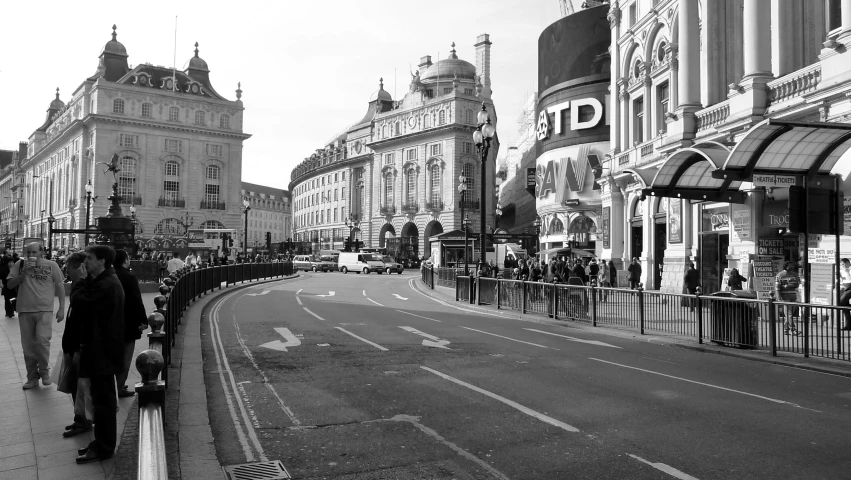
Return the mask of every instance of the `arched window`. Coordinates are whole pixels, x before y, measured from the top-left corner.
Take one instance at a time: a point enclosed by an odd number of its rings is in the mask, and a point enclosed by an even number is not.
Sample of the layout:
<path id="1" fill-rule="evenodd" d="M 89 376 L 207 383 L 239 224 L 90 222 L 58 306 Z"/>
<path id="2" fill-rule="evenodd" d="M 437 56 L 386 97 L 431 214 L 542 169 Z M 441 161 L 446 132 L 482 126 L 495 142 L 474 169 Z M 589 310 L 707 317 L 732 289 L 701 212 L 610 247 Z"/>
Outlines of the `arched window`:
<path id="1" fill-rule="evenodd" d="M 116 114 L 124 114 L 124 108 L 125 104 L 123 99 L 118 98 L 114 100 L 113 105 L 113 113 Z"/>
<path id="2" fill-rule="evenodd" d="M 473 164 L 469 163 L 465 163 L 462 168 L 462 174 L 465 178 L 465 184 L 467 185 L 467 189 L 462 196 L 462 200 L 468 201 L 475 197 L 475 170 Z"/>
<path id="3" fill-rule="evenodd" d="M 160 221 L 156 226 L 154 232 L 156 234 L 175 234 L 180 235 L 184 233 L 184 229 L 181 223 L 177 219 L 171 218 L 167 218 Z"/>
<path id="4" fill-rule="evenodd" d="M 119 165 L 120 171 L 118 175 L 118 193 L 121 197 L 121 203 L 130 204 L 135 204 L 136 194 L 136 159 L 131 156 L 124 156 L 120 158 Z"/>
<path id="5" fill-rule="evenodd" d="M 392 206 L 394 194 L 393 189 L 393 176 L 392 172 L 387 172 L 384 176 L 384 206 Z"/>
<path id="6" fill-rule="evenodd" d="M 412 205 L 416 203 L 416 171 L 413 169 L 409 169 L 406 176 L 405 193 L 405 204 Z"/>
<path id="7" fill-rule="evenodd" d="M 446 123 L 446 119 L 445 110 L 441 110 L 438 115 L 438 123 L 439 125 L 443 125 Z"/>
<path id="8" fill-rule="evenodd" d="M 178 107 L 173 106 L 169 108 L 169 121 L 179 121 L 179 111 L 180 111 Z"/>
<path id="9" fill-rule="evenodd" d="M 214 220 L 207 220 L 201 224 L 200 228 L 205 229 L 223 229 L 226 227 L 220 221 Z"/>
<path id="10" fill-rule="evenodd" d="M 431 202 L 435 204 L 441 201 L 441 169 L 439 165 L 435 164 L 430 167 L 430 186 L 431 190 L 430 194 Z"/>
<path id="11" fill-rule="evenodd" d="M 230 116 L 226 114 L 222 114 L 220 117 L 220 128 L 229 128 L 230 118 Z"/>
<path id="12" fill-rule="evenodd" d="M 385 124 L 382 128 L 382 137 L 387 137 L 388 135 L 388 126 L 386 125 Z"/>
<path id="13" fill-rule="evenodd" d="M 554 218 L 550 224 L 549 235 L 559 235 L 564 233 L 564 225 L 562 221 L 558 218 Z"/>

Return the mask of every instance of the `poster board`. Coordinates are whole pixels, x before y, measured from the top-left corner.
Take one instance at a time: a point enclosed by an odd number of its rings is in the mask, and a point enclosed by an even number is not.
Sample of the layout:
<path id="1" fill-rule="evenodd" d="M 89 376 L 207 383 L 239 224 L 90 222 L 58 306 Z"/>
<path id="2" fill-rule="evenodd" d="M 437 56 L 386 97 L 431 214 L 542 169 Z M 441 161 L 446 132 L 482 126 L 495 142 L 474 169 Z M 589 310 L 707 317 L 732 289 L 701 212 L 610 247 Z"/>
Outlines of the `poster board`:
<path id="1" fill-rule="evenodd" d="M 629 272 L 625 270 L 617 270 L 617 288 L 629 288 Z"/>
<path id="2" fill-rule="evenodd" d="M 810 263 L 810 303 L 821 305 L 832 305 L 834 282 L 835 278 L 834 269 L 834 264 L 816 263 Z"/>
<path id="3" fill-rule="evenodd" d="M 674 244 L 679 244 L 683 242 L 682 233 L 682 200 L 679 198 L 670 198 L 668 204 L 669 208 L 669 212 L 668 216 L 669 220 L 669 224 L 668 228 L 669 232 L 669 243 Z"/>
<path id="4" fill-rule="evenodd" d="M 753 272 L 754 286 L 758 299 L 767 299 L 775 287 L 775 277 L 777 272 L 775 270 L 775 264 L 772 260 L 760 259 L 751 262 L 751 268 Z"/>
<path id="5" fill-rule="evenodd" d="M 611 207 L 606 206 L 602 210 L 602 220 L 601 224 L 603 240 L 603 249 L 610 249 L 610 231 L 611 211 Z"/>
<path id="6" fill-rule="evenodd" d="M 730 275 L 732 270 L 731 268 L 727 267 L 728 268 L 724 268 L 721 285 L 721 291 L 731 291 L 729 284 Z"/>

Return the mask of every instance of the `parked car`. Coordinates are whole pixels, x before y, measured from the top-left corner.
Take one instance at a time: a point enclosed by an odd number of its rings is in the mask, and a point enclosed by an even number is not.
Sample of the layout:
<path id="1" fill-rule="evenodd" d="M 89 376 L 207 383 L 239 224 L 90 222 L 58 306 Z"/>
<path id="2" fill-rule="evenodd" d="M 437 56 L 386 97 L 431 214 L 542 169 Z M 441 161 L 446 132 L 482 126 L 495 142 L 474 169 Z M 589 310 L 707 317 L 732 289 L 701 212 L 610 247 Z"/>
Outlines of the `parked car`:
<path id="1" fill-rule="evenodd" d="M 350 271 L 367 274 L 371 272 L 383 273 L 385 269 L 385 265 L 380 255 L 370 253 L 350 252 L 341 252 L 339 259 L 339 271 L 345 274 Z"/>
<path id="2" fill-rule="evenodd" d="M 320 261 L 326 266 L 328 271 L 339 271 L 338 260 L 339 257 L 335 255 L 336 256 L 324 256 L 320 257 Z"/>
<path id="3" fill-rule="evenodd" d="M 329 268 L 328 264 L 314 258 L 309 255 L 296 255 L 293 261 L 294 272 L 300 270 L 317 272 L 319 271 L 328 272 Z"/>
<path id="4" fill-rule="evenodd" d="M 382 257 L 382 259 L 385 265 L 385 272 L 389 274 L 395 273 L 402 274 L 404 269 L 403 265 L 397 262 L 391 257 L 386 255 Z"/>

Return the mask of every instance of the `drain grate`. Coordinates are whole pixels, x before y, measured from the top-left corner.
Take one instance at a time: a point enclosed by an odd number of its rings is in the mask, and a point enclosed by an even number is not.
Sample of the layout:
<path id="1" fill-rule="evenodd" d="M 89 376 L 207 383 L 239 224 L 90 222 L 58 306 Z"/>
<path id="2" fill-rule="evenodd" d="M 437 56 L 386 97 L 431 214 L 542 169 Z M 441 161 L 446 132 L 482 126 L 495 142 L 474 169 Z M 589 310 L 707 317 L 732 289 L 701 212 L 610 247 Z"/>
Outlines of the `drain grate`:
<path id="1" fill-rule="evenodd" d="M 291 478 L 281 461 L 269 461 L 227 466 L 222 467 L 228 480 L 276 480 L 291 479 Z"/>

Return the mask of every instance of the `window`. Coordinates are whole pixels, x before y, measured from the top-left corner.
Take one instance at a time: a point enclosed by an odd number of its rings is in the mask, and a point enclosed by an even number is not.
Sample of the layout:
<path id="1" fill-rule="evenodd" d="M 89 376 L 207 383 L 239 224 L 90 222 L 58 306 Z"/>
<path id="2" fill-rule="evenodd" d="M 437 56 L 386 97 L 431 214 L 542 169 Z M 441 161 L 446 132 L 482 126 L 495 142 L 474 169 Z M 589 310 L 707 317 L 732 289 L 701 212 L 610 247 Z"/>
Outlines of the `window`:
<path id="1" fill-rule="evenodd" d="M 441 155 L 442 153 L 442 145 L 440 144 L 434 144 L 432 145 L 431 146 L 431 154 L 432 156 L 437 155 Z"/>
<path id="2" fill-rule="evenodd" d="M 163 182 L 163 198 L 169 202 L 174 202 L 179 199 L 179 182 L 177 181 L 167 180 Z M 175 204 L 170 206 L 176 206 Z"/>
<path id="3" fill-rule="evenodd" d="M 444 125 L 446 122 L 446 117 L 445 112 L 446 111 L 442 110 L 438 113 L 438 124 L 440 125 Z"/>
<path id="4" fill-rule="evenodd" d="M 657 121 L 658 123 L 658 130 L 661 132 L 667 132 L 666 114 L 669 112 L 669 85 L 667 81 L 657 87 L 658 115 Z"/>
<path id="5" fill-rule="evenodd" d="M 401 127 L 400 122 L 396 122 L 394 127 L 395 135 L 400 135 L 401 133 Z"/>
<path id="6" fill-rule="evenodd" d="M 165 165 L 165 176 L 179 176 L 180 164 L 174 161 L 168 161 Z"/>
<path id="7" fill-rule="evenodd" d="M 344 186 L 341 190 L 341 197 L 344 201 L 346 198 L 346 189 Z"/>
<path id="8" fill-rule="evenodd" d="M 337 183 L 338 181 L 338 173 L 335 173 L 334 176 L 334 182 Z"/>
<path id="9" fill-rule="evenodd" d="M 207 144 L 206 149 L 207 147 L 207 153 L 209 156 L 216 157 L 222 157 L 222 145 L 218 144 Z"/>
<path id="10" fill-rule="evenodd" d="M 426 89 L 425 93 L 425 97 L 429 99 L 434 97 L 434 93 L 433 89 Z"/>
<path id="11" fill-rule="evenodd" d="M 195 124 L 198 125 L 204 125 L 205 123 L 205 112 L 203 111 L 196 111 L 195 114 Z"/>
<path id="12" fill-rule="evenodd" d="M 150 118 L 151 116 L 151 109 L 152 105 L 149 103 L 143 103 L 141 109 L 141 116 L 146 118 Z"/>
<path id="13" fill-rule="evenodd" d="M 471 124 L 475 124 L 475 118 L 474 113 L 472 109 L 467 109 L 466 112 L 466 123 Z"/>
<path id="14" fill-rule="evenodd" d="M 462 174 L 465 178 L 465 184 L 467 185 L 467 189 L 462 193 L 462 200 L 466 201 L 469 199 L 474 198 L 475 193 L 474 189 L 475 185 L 474 180 L 474 176 L 475 172 L 473 164 L 465 163 L 462 168 Z"/>
<path id="15" fill-rule="evenodd" d="M 464 94 L 467 95 L 474 95 L 474 90 L 471 88 L 464 88 Z"/>
<path id="16" fill-rule="evenodd" d="M 431 128 L 431 116 L 430 114 L 426 114 L 423 119 L 423 128 Z"/>
<path id="17" fill-rule="evenodd" d="M 230 118 L 230 116 L 226 114 L 222 114 L 221 116 L 220 114 L 220 128 L 229 128 Z"/>
<path id="18" fill-rule="evenodd" d="M 124 147 L 138 148 L 138 142 L 139 138 L 138 135 L 123 134 L 119 134 L 119 146 Z"/>
<path id="19" fill-rule="evenodd" d="M 338 221 L 338 210 L 339 209 L 335 208 L 333 210 L 333 221 L 336 222 Z"/>
<path id="20" fill-rule="evenodd" d="M 169 110 L 169 121 L 179 121 L 179 111 L 180 111 L 178 107 L 170 107 Z"/>
<path id="21" fill-rule="evenodd" d="M 384 154 L 384 165 L 393 164 L 393 154 L 391 153 L 388 153 Z"/>
<path id="22" fill-rule="evenodd" d="M 346 217 L 345 211 L 345 207 L 341 207 L 340 210 L 341 214 L 340 212 L 341 219 L 345 219 Z"/>
<path id="23" fill-rule="evenodd" d="M 120 159 L 119 164 L 120 171 L 118 174 L 118 193 L 122 198 L 123 203 L 131 203 L 136 193 L 136 159 L 130 156 L 125 156 Z"/>
<path id="24" fill-rule="evenodd" d="M 416 203 L 416 172 L 412 169 L 407 172 L 406 179 L 405 190 L 406 198 L 406 202 L 409 206 Z"/>
<path id="25" fill-rule="evenodd" d="M 841 28 L 842 24 L 841 20 L 841 0 L 826 0 L 825 11 L 827 32 L 831 32 L 834 30 Z"/>
<path id="26" fill-rule="evenodd" d="M 407 152 L 407 160 L 416 160 L 417 158 L 417 149 L 409 149 Z"/>
<path id="27" fill-rule="evenodd" d="M 335 189 L 334 192 L 334 200 L 337 201 L 338 199 L 338 189 Z"/>
<path id="28" fill-rule="evenodd" d="M 342 181 L 345 181 L 346 179 L 346 173 L 344 170 L 342 173 Z"/>
<path id="29" fill-rule="evenodd" d="M 206 168 L 205 178 L 209 180 L 220 180 L 220 167 L 213 165 L 211 165 Z"/>
<path id="30" fill-rule="evenodd" d="M 473 143 L 471 142 L 464 142 L 463 145 L 463 153 L 466 154 L 472 154 L 473 152 Z"/>
<path id="31" fill-rule="evenodd" d="M 324 176 L 321 180 L 321 185 L 323 185 L 324 187 L 325 183 L 325 179 Z"/>
<path id="32" fill-rule="evenodd" d="M 392 173 L 389 172 L 384 175 L 384 206 L 393 206 L 393 178 Z"/>
<path id="33" fill-rule="evenodd" d="M 175 139 L 165 139 L 164 145 L 165 151 L 169 152 L 178 153 L 182 153 L 182 141 Z"/>
<path id="34" fill-rule="evenodd" d="M 124 114 L 124 100 L 119 98 L 120 99 L 115 99 L 113 103 L 113 113 L 116 114 Z"/>
<path id="35" fill-rule="evenodd" d="M 630 28 L 635 24 L 637 15 L 637 0 L 636 3 L 631 4 L 629 8 L 629 23 L 628 25 Z"/>
<path id="36" fill-rule="evenodd" d="M 633 113 L 634 125 L 634 134 L 633 141 L 639 143 L 644 141 L 644 100 L 643 97 L 635 100 L 633 104 L 634 114 Z"/>
<path id="37" fill-rule="evenodd" d="M 451 94 L 453 90 L 453 88 L 449 87 L 451 88 L 444 88 L 443 90 L 443 94 L 446 95 Z"/>
<path id="38" fill-rule="evenodd" d="M 205 194 L 204 199 L 207 204 L 215 204 L 219 202 L 219 198 L 220 186 L 217 184 L 205 184 Z"/>
<path id="39" fill-rule="evenodd" d="M 441 173 L 440 166 L 435 164 L 430 167 L 430 184 L 431 190 L 430 194 L 431 202 L 436 203 L 441 200 Z"/>

